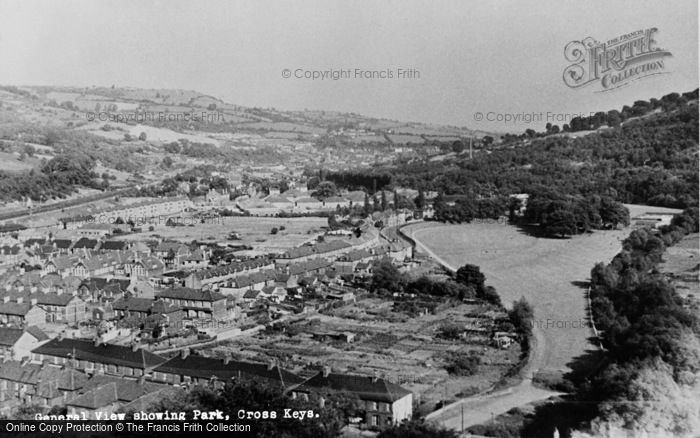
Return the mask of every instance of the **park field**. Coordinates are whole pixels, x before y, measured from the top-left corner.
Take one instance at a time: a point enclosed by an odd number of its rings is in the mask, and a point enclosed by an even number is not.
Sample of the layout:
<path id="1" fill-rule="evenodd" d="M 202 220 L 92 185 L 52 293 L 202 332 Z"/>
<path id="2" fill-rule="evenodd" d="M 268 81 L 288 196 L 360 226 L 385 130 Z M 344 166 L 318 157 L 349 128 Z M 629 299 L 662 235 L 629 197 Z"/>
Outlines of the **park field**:
<path id="1" fill-rule="evenodd" d="M 535 343 L 526 374 L 540 370 L 555 370 L 568 371 L 572 360 L 595 347 L 589 342 L 592 332 L 587 319 L 586 286 L 592 266 L 598 262 L 608 262 L 621 248 L 621 241 L 629 234 L 630 229 L 597 232 L 568 239 L 549 239 L 533 237 L 510 225 L 491 223 L 448 225 L 427 222 L 403 228 L 404 232 L 411 236 L 429 253 L 453 269 L 468 263 L 478 265 L 486 276 L 488 284 L 496 288 L 505 306 L 510 307 L 514 301 L 523 297 L 534 306 L 535 318 L 534 331 Z"/>
<path id="2" fill-rule="evenodd" d="M 188 225 L 175 227 L 165 226 L 165 218 L 157 220 L 151 232 L 147 226 L 143 226 L 143 232 L 122 236 L 122 240 L 138 240 L 155 234 L 166 240 L 170 239 L 188 243 L 193 240 L 215 242 L 227 242 L 234 245 L 248 245 L 253 247 L 257 253 L 276 252 L 282 252 L 314 239 L 323 232 L 322 227 L 327 226 L 327 218 L 308 217 L 300 218 L 289 218 L 233 216 L 207 219 L 202 223 L 192 218 L 181 218 L 181 222 Z M 241 240 L 226 240 L 230 232 L 236 232 L 240 234 Z M 270 234 L 273 228 L 278 228 L 277 234 Z"/>

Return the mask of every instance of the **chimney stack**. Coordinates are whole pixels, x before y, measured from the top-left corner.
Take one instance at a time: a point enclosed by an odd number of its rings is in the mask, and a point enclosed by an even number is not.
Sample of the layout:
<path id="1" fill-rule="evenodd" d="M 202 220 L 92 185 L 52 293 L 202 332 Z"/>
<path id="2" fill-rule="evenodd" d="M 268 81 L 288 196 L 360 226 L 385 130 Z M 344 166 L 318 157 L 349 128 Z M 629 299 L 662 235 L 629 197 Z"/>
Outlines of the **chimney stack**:
<path id="1" fill-rule="evenodd" d="M 135 352 L 139 350 L 139 344 L 135 342 L 133 343 L 132 343 L 131 347 L 133 352 Z"/>
<path id="2" fill-rule="evenodd" d="M 270 370 L 274 369 L 275 367 L 275 363 L 273 359 L 271 359 L 268 363 L 267 369 Z"/>
<path id="3" fill-rule="evenodd" d="M 226 353 L 223 360 L 224 365 L 228 365 L 230 363 L 231 359 L 231 355 L 230 353 Z"/>
<path id="4" fill-rule="evenodd" d="M 9 303 L 10 300 L 10 296 L 6 295 L 3 298 L 3 303 Z"/>
<path id="5" fill-rule="evenodd" d="M 190 349 L 188 348 L 183 348 L 185 349 L 181 350 L 181 357 L 182 359 L 186 359 L 189 355 L 190 353 Z"/>
<path id="6" fill-rule="evenodd" d="M 94 341 L 94 345 L 95 347 L 99 347 L 101 345 L 101 341 L 100 336 L 96 336 Z"/>
<path id="7" fill-rule="evenodd" d="M 328 377 L 331 372 L 331 368 L 328 366 L 324 366 L 322 372 L 323 377 L 326 378 Z"/>

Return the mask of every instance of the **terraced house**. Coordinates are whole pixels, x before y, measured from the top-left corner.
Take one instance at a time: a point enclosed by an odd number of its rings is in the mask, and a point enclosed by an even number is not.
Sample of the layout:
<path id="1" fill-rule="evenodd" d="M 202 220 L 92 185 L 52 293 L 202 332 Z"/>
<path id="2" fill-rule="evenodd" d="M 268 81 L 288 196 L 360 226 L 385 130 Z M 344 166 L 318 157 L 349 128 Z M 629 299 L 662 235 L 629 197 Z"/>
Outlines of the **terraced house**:
<path id="1" fill-rule="evenodd" d="M 88 374 L 105 374 L 127 378 L 135 378 L 143 376 L 162 363 L 166 361 L 165 358 L 136 347 L 122 346 L 78 339 L 67 339 L 59 336 L 32 351 L 32 361 L 39 364 L 47 360 L 47 364 L 60 367 L 68 365 L 76 369 L 82 370 Z"/>
<path id="2" fill-rule="evenodd" d="M 187 317 L 192 318 L 219 319 L 223 320 L 228 318 L 229 314 L 227 307 L 226 296 L 210 290 L 200 290 L 183 287 L 178 288 L 162 289 L 156 293 L 156 296 L 164 301 L 165 303 L 177 306 L 184 310 Z"/>
<path id="3" fill-rule="evenodd" d="M 321 395 L 329 391 L 335 391 L 355 395 L 361 402 L 364 407 L 364 426 L 371 428 L 381 428 L 396 424 L 412 417 L 413 401 L 413 394 L 404 388 L 378 377 L 333 373 L 326 367 L 323 371 L 305 381 L 291 390 L 292 398 L 299 398 L 308 399 L 311 394 Z"/>
<path id="4" fill-rule="evenodd" d="M 0 303 L 0 324 L 17 327 L 42 326 L 46 324 L 46 313 L 43 309 L 39 307 L 35 301 L 25 302 L 23 296 L 12 302 L 10 296 L 5 295 Z"/>
<path id="5" fill-rule="evenodd" d="M 229 280 L 242 276 L 257 273 L 263 270 L 274 268 L 274 264 L 273 260 L 266 258 L 253 258 L 255 259 L 246 260 L 225 265 L 202 270 L 195 272 L 185 278 L 185 286 L 192 288 L 201 288 L 209 285 L 213 286 L 220 285 Z"/>
<path id="6" fill-rule="evenodd" d="M 86 319 L 86 303 L 78 297 L 76 290 L 75 294 L 61 293 L 35 293 L 28 297 L 46 312 L 47 322 L 59 323 L 76 324 Z"/>
<path id="7" fill-rule="evenodd" d="M 36 404 L 45 407 L 62 405 L 68 400 L 73 398 L 87 383 L 87 376 L 83 373 L 71 368 L 47 367 L 24 360 L 23 361 L 5 360 L 0 365 L 0 411 L 21 405 Z"/>
<path id="8" fill-rule="evenodd" d="M 228 382 L 235 381 L 250 381 L 261 382 L 284 389 L 300 384 L 303 379 L 273 363 L 268 364 L 233 360 L 228 356 L 222 359 L 213 358 L 190 354 L 189 350 L 183 350 L 180 355 L 173 358 L 155 368 L 152 374 L 152 381 L 176 385 L 187 384 L 208 384 L 223 385 Z"/>

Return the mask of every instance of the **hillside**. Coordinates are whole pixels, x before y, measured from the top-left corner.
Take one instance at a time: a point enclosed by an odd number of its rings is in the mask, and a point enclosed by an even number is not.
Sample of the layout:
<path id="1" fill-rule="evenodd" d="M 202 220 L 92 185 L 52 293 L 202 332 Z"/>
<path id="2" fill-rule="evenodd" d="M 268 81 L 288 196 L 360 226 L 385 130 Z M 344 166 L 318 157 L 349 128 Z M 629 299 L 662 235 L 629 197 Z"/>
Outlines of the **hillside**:
<path id="1" fill-rule="evenodd" d="M 287 175 L 299 173 L 307 166 L 342 168 L 347 161 L 368 165 L 391 161 L 400 155 L 421 156 L 439 151 L 439 147 L 465 137 L 484 136 L 488 133 L 459 128 L 368 118 L 361 115 L 328 111 L 280 111 L 268 108 L 245 108 L 195 91 L 106 87 L 28 87 L 0 86 L 0 198 L 9 207 L 20 207 L 15 202 L 30 199 L 38 203 L 69 197 L 79 188 L 102 191 L 109 189 L 151 185 L 199 166 L 212 166 L 211 170 L 241 174 L 246 168 L 284 166 L 276 171 Z M 55 174 L 67 169 L 53 168 L 53 176 L 47 173 L 46 164 L 58 158 L 84 156 L 83 174 L 70 176 Z"/>
<path id="2" fill-rule="evenodd" d="M 571 195 L 608 195 L 621 202 L 680 208 L 698 205 L 698 90 L 673 99 L 662 98 L 636 102 L 624 120 L 615 126 L 600 125 L 608 119 L 576 121 L 576 127 L 597 128 L 595 132 L 586 131 L 584 136 L 568 128 L 567 136 L 552 132 L 538 134 L 533 131 L 519 136 L 504 136 L 501 142 L 490 147 L 480 147 L 473 160 L 462 154 L 437 161 L 430 159 L 415 160 L 392 166 L 377 166 L 365 172 L 374 175 L 392 175 L 391 184 L 434 190 L 449 195 L 463 195 L 479 197 L 490 197 L 514 193 L 559 192 Z"/>

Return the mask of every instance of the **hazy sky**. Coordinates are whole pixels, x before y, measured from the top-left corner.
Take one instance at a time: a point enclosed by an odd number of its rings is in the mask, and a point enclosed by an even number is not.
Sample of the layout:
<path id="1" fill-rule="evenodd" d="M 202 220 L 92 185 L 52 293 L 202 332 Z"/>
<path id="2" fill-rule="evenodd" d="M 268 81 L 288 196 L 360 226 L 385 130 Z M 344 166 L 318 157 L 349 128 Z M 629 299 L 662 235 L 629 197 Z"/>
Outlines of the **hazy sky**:
<path id="1" fill-rule="evenodd" d="M 330 1 L 326 0 L 274 1 L 68 1 L 0 0 L 0 84 L 29 85 L 121 86 L 194 89 L 240 105 L 289 109 L 319 109 L 352 111 L 372 116 L 467 126 L 471 128 L 521 131 L 529 126 L 540 131 L 545 122 L 510 124 L 474 120 L 474 113 L 574 113 L 613 108 L 676 91 L 688 91 L 698 87 L 698 0 L 669 1 L 520 1 Z M 612 92 L 596 92 L 600 87 L 569 88 L 562 82 L 562 72 L 569 63 L 563 56 L 566 43 L 590 36 L 601 41 L 649 27 L 657 27 L 656 44 L 672 53 L 665 61 L 667 74 L 649 77 Z M 283 78 L 284 68 L 295 74 L 306 70 L 353 69 L 393 71 L 394 79 L 361 79 L 319 80 Z M 420 78 L 397 79 L 397 68 L 418 70 Z"/>

